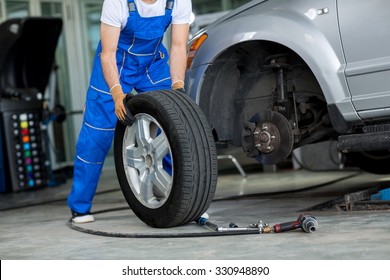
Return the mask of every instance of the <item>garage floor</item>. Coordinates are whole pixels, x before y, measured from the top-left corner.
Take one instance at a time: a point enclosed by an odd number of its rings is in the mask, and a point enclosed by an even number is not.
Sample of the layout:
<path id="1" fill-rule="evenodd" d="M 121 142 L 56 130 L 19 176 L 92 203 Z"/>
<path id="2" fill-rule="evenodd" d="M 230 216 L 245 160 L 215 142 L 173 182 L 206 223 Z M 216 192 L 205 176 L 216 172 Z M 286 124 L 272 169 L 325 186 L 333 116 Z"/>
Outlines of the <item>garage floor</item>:
<path id="1" fill-rule="evenodd" d="M 43 259 L 64 260 L 75 259 L 136 260 L 159 259 L 165 260 L 236 259 L 243 260 L 248 259 L 279 260 L 283 259 L 342 260 L 377 259 L 386 260 L 390 258 L 390 211 L 309 211 L 318 219 L 319 227 L 315 233 L 311 234 L 298 230 L 277 234 L 259 234 L 235 236 L 184 238 L 123 238 L 94 235 L 69 228 L 67 224 L 70 214 L 66 204 L 66 198 L 71 186 L 71 179 L 59 186 L 21 193 L 0 194 L 1 215 L 0 220 L 0 251 L 2 260 L 15 260 Z M 313 172 L 301 170 L 282 170 L 275 173 L 252 172 L 247 174 L 247 178 L 242 177 L 236 169 L 231 172 L 222 172 L 219 176 L 216 197 L 208 211 L 210 221 L 221 226 L 228 226 L 231 221 L 242 227 L 260 220 L 271 225 L 294 220 L 308 208 L 342 196 L 349 193 L 367 189 L 376 186 L 390 186 L 390 177 L 373 175 L 356 171 Z M 94 203 L 95 222 L 81 226 L 88 231 L 109 233 L 132 234 L 174 234 L 211 231 L 194 223 L 181 227 L 170 229 L 156 229 L 146 226 L 128 209 L 118 185 L 114 169 L 109 165 L 104 170 Z"/>

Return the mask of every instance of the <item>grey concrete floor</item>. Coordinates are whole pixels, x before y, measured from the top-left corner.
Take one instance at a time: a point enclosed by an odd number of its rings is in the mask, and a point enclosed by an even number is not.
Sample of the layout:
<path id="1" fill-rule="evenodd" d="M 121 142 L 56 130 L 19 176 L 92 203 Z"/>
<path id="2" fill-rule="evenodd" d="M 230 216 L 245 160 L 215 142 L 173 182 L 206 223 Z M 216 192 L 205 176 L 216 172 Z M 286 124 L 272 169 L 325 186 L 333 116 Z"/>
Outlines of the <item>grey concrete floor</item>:
<path id="1" fill-rule="evenodd" d="M 388 260 L 390 256 L 390 226 L 389 211 L 310 211 L 319 221 L 318 231 L 311 234 L 298 230 L 277 234 L 264 234 L 212 237 L 166 238 L 123 238 L 94 235 L 68 228 L 67 222 L 70 217 L 70 213 L 66 205 L 66 197 L 70 190 L 71 179 L 64 184 L 54 187 L 22 193 L 0 194 L 0 254 L 2 260 L 29 260 L 33 259 L 46 260 L 148 260 L 152 259 L 171 260 L 222 260 L 361 260 Z M 369 174 L 356 171 L 312 172 L 301 170 L 281 170 L 275 173 L 251 172 L 245 179 L 234 169 L 231 173 L 223 172 L 219 175 L 216 196 L 209 209 L 210 221 L 221 226 L 227 226 L 231 221 L 243 227 L 261 220 L 271 225 L 294 220 L 309 207 L 340 197 L 346 194 L 379 185 L 390 185 L 390 177 Z M 84 229 L 109 233 L 132 234 L 175 234 L 210 231 L 194 223 L 171 229 L 157 229 L 146 226 L 128 209 L 117 182 L 114 169 L 109 166 L 104 168 L 93 209 L 96 221 L 82 226 Z"/>

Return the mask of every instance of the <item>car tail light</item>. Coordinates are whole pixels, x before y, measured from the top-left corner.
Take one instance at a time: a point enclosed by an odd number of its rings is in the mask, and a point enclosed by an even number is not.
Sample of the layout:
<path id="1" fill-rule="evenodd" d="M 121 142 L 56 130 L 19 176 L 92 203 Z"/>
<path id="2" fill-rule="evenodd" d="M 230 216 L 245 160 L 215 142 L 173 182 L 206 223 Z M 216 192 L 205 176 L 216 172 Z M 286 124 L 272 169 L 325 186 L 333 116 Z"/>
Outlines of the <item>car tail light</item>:
<path id="1" fill-rule="evenodd" d="M 203 33 L 203 34 L 194 40 L 189 47 L 189 49 L 187 59 L 187 69 L 189 69 L 192 63 L 194 57 L 196 53 L 200 46 L 201 46 L 208 36 L 206 33 Z"/>

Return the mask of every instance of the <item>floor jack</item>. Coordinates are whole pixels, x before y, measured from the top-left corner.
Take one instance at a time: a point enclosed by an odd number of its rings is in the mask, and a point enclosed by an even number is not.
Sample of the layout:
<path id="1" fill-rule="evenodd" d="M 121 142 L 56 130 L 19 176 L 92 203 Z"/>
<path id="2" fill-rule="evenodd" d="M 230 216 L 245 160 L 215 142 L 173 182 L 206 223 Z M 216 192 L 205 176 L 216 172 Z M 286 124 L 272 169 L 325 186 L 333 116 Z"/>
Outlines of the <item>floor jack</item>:
<path id="1" fill-rule="evenodd" d="M 246 227 L 238 227 L 235 223 L 230 223 L 228 227 L 221 227 L 213 223 L 209 222 L 209 217 L 207 213 L 206 213 L 197 220 L 198 225 L 206 226 L 211 229 L 218 233 L 247 234 L 278 233 L 294 230 L 300 228 L 307 233 L 314 233 L 318 227 L 318 223 L 315 217 L 305 214 L 307 215 L 302 214 L 294 221 L 277 224 L 271 227 L 268 223 L 263 223 L 260 219 L 257 224 L 251 224 Z"/>

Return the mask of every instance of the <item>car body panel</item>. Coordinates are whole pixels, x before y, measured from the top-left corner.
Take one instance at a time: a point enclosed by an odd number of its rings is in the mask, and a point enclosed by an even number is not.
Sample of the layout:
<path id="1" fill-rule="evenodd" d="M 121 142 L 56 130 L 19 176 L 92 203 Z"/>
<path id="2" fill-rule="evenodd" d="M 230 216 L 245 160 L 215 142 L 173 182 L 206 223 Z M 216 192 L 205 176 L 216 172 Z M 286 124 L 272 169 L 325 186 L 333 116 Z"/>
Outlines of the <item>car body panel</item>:
<path id="1" fill-rule="evenodd" d="M 346 121 L 356 122 L 360 120 L 353 105 L 344 73 L 346 64 L 339 35 L 336 0 L 328 0 L 314 1 L 298 0 L 292 1 L 286 0 L 280 1 L 265 1 L 258 5 L 240 12 L 238 17 L 231 17 L 227 14 L 221 24 L 212 24 L 203 30 L 209 37 L 200 48 L 193 62 L 193 68 L 205 64 L 211 64 L 216 57 L 229 47 L 247 41 L 257 40 L 272 41 L 288 47 L 301 56 L 309 66 L 315 75 L 329 104 L 335 104 L 343 114 Z M 199 84 L 190 81 L 189 94 L 199 100 L 199 92 L 198 88 Z M 327 13 L 320 15 L 317 14 L 324 9 L 328 9 Z M 194 74 L 188 73 L 190 80 Z"/>
<path id="2" fill-rule="evenodd" d="M 345 72 L 352 97 L 353 103 L 362 118 L 371 118 L 376 117 L 380 113 L 388 114 L 387 110 L 378 110 L 378 109 L 390 107 L 390 41 L 390 27 L 389 23 L 390 13 L 389 1 L 385 0 L 362 1 L 350 0 L 338 0 L 338 7 L 340 30 L 344 52 L 347 63 Z"/>

